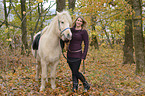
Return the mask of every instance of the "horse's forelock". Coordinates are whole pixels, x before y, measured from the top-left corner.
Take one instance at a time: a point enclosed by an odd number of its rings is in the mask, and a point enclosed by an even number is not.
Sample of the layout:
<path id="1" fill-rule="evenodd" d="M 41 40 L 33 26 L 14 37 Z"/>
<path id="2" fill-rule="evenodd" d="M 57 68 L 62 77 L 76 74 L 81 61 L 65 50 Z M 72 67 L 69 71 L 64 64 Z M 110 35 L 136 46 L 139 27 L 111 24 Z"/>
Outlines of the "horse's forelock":
<path id="1" fill-rule="evenodd" d="M 67 20 L 68 20 L 69 24 L 72 24 L 72 20 L 70 15 L 68 11 L 63 11 L 58 15 L 62 15 L 66 16 Z"/>

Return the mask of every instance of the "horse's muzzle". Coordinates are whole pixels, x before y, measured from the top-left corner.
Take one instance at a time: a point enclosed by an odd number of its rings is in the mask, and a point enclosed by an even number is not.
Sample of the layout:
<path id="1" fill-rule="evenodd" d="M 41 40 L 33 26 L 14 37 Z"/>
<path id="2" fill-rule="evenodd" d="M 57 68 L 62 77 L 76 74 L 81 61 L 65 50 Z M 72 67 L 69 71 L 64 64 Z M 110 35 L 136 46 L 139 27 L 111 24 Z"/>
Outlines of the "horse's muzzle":
<path id="1" fill-rule="evenodd" d="M 67 39 L 70 40 L 72 39 L 72 36 L 69 34 L 67 34 Z"/>
<path id="2" fill-rule="evenodd" d="M 63 41 L 67 41 L 72 39 L 72 34 L 70 30 L 64 30 L 66 31 L 62 33 L 61 38 Z"/>

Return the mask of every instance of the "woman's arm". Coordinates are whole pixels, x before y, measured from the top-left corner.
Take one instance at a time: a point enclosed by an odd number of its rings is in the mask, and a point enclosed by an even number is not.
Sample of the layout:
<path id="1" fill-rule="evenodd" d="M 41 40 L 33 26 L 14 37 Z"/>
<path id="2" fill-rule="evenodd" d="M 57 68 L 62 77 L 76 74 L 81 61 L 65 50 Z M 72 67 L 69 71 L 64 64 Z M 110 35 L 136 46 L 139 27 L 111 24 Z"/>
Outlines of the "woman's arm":
<path id="1" fill-rule="evenodd" d="M 88 50 L 89 42 L 89 38 L 88 34 L 86 30 L 84 30 L 83 35 L 84 46 L 85 44 L 84 49 L 82 56 L 82 59 L 86 59 L 86 57 Z"/>

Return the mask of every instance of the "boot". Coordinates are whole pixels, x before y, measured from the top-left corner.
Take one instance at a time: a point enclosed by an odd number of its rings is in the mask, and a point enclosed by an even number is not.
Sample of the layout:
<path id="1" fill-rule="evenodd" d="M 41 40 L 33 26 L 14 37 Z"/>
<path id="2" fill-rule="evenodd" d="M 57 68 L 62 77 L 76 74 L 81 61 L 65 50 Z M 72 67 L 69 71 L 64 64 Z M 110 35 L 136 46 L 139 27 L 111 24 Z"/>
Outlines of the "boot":
<path id="1" fill-rule="evenodd" d="M 72 76 L 73 84 L 72 92 L 76 92 L 78 89 L 78 81 L 77 77 L 73 74 Z"/>
<path id="2" fill-rule="evenodd" d="M 85 92 L 87 92 L 90 88 L 90 86 L 86 80 L 85 82 L 83 82 Z"/>
<path id="3" fill-rule="evenodd" d="M 78 83 L 73 83 L 73 85 L 72 92 L 76 92 L 78 89 Z"/>

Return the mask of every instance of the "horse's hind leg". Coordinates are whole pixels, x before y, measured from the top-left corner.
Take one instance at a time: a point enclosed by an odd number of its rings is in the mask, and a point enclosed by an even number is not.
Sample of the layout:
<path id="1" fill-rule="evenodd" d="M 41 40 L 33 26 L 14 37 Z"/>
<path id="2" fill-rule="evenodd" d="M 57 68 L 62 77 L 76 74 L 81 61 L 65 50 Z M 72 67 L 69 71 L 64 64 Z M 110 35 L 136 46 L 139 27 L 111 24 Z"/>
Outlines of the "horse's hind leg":
<path id="1" fill-rule="evenodd" d="M 41 80 L 41 84 L 40 91 L 43 91 L 45 88 L 45 83 L 47 76 L 47 67 L 48 69 L 47 63 L 43 60 L 41 60 L 41 65 L 42 71 Z"/>
<path id="2" fill-rule="evenodd" d="M 54 89 L 55 89 L 56 85 L 55 83 L 56 77 L 56 68 L 59 62 L 58 60 L 55 64 L 54 62 L 54 65 L 51 66 L 51 88 Z"/>
<path id="3" fill-rule="evenodd" d="M 38 81 L 39 77 L 39 73 L 41 72 L 41 68 L 40 61 L 38 61 L 36 67 L 36 71 L 35 80 Z"/>

